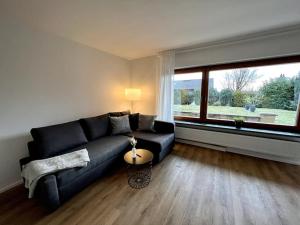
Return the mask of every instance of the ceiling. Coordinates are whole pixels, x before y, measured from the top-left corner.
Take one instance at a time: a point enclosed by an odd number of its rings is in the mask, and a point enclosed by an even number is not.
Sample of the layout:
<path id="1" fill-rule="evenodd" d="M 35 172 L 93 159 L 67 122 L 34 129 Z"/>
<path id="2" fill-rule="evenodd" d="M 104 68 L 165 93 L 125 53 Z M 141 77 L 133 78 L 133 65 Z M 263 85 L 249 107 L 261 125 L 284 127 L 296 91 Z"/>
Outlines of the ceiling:
<path id="1" fill-rule="evenodd" d="M 64 37 L 100 50 L 108 52 L 128 59 L 132 59 L 152 55 L 163 50 L 185 47 L 191 45 L 199 44 L 252 33 L 293 25 L 300 23 L 300 0 L 187 0 L 69 0 L 0 0 L 0 13 L 29 26 Z"/>

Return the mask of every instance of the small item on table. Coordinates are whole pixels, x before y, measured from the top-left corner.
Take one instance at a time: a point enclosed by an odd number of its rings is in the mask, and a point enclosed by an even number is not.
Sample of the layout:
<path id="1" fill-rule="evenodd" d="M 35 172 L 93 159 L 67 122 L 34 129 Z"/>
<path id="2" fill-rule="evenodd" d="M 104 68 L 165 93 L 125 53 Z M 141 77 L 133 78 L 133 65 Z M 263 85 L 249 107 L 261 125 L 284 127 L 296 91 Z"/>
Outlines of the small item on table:
<path id="1" fill-rule="evenodd" d="M 135 147 L 137 143 L 137 140 L 133 137 L 132 137 L 128 139 L 130 143 L 132 146 L 132 158 L 136 158 L 137 154 L 136 153 L 136 148 Z"/>

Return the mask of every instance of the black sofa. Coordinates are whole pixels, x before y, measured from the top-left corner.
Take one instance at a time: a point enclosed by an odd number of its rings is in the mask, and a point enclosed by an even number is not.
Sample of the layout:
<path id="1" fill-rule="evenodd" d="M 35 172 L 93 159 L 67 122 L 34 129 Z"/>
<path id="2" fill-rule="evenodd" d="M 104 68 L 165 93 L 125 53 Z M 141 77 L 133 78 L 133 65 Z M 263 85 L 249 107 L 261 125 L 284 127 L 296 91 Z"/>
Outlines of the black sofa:
<path id="1" fill-rule="evenodd" d="M 155 132 L 147 132 L 137 131 L 138 123 L 138 114 L 130 114 L 126 112 L 115 112 L 95 117 L 86 118 L 66 123 L 46 127 L 34 128 L 30 131 L 34 140 L 28 143 L 29 156 L 20 160 L 21 167 L 32 160 L 41 159 L 50 157 L 85 148 L 87 149 L 91 160 L 87 167 L 69 169 L 45 176 L 39 180 L 34 195 L 39 198 L 48 209 L 54 210 L 89 184 L 108 172 L 111 168 L 122 164 L 124 153 L 131 148 L 128 141 L 128 136 L 135 136 L 138 141 L 136 148 L 144 148 L 153 152 L 154 156 L 153 163 L 157 163 L 163 159 L 173 148 L 175 138 L 174 133 L 174 123 L 155 120 L 154 127 Z M 110 136 L 111 130 L 109 116 L 120 116 L 129 114 L 130 124 L 133 133 L 128 134 Z"/>

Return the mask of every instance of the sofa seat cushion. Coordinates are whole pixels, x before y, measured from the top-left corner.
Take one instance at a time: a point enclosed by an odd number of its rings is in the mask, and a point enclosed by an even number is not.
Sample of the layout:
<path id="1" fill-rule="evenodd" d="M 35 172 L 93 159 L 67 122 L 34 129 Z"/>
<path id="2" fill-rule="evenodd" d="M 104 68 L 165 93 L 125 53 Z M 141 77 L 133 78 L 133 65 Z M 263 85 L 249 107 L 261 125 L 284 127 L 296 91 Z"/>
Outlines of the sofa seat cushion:
<path id="1" fill-rule="evenodd" d="M 70 184 L 73 180 L 78 179 L 90 170 L 104 162 L 118 156 L 122 155 L 129 146 L 128 138 L 125 136 L 118 135 L 120 136 L 108 136 L 100 138 L 87 144 L 86 147 L 88 151 L 90 159 L 90 162 L 87 167 L 78 168 L 74 168 L 61 171 L 56 174 L 57 178 L 58 186 L 59 187 Z"/>
<path id="2" fill-rule="evenodd" d="M 30 131 L 36 145 L 36 152 L 29 152 L 32 154 L 31 157 L 36 159 L 45 158 L 58 155 L 62 153 L 67 150 L 80 146 L 87 143 L 87 139 L 81 126 L 79 121 L 70 122 L 51 126 L 36 128 L 34 128 Z"/>
<path id="3" fill-rule="evenodd" d="M 137 140 L 137 144 L 136 148 L 142 148 L 151 150 L 152 152 L 156 152 L 158 153 L 165 149 L 166 148 L 171 144 L 173 143 L 175 137 L 174 133 L 168 134 L 160 134 L 151 132 L 135 131 L 128 135 L 129 136 L 134 136 Z"/>
<path id="4" fill-rule="evenodd" d="M 128 148 L 129 144 L 128 138 L 125 136 L 121 135 L 118 135 L 114 136 L 108 136 L 100 138 L 87 144 L 87 148 L 91 160 L 91 164 L 99 164 L 104 161 L 114 156 L 124 152 Z"/>

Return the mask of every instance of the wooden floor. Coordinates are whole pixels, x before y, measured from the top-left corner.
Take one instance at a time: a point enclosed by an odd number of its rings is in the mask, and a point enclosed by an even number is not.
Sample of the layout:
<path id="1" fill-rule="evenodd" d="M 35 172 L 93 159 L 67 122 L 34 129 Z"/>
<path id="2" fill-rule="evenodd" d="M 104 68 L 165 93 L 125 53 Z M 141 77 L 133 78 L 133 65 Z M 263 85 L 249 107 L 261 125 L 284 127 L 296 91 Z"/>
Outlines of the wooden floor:
<path id="1" fill-rule="evenodd" d="M 7 193 L 0 195 L 0 225 L 16 224 L 20 225 L 33 224 L 72 224 L 102 225 L 106 224 L 119 225 L 164 225 L 191 224 L 232 225 L 255 224 L 260 225 L 267 224 L 274 225 L 281 224 L 300 225 L 300 167 L 234 154 L 204 149 L 187 145 L 177 144 L 172 153 L 162 162 L 154 167 L 152 180 L 149 186 L 140 190 L 131 189 L 127 184 L 126 170 L 120 170 L 111 175 L 97 181 L 70 200 L 56 211 L 50 214 L 34 200 L 28 200 L 23 189 L 19 187 Z"/>

